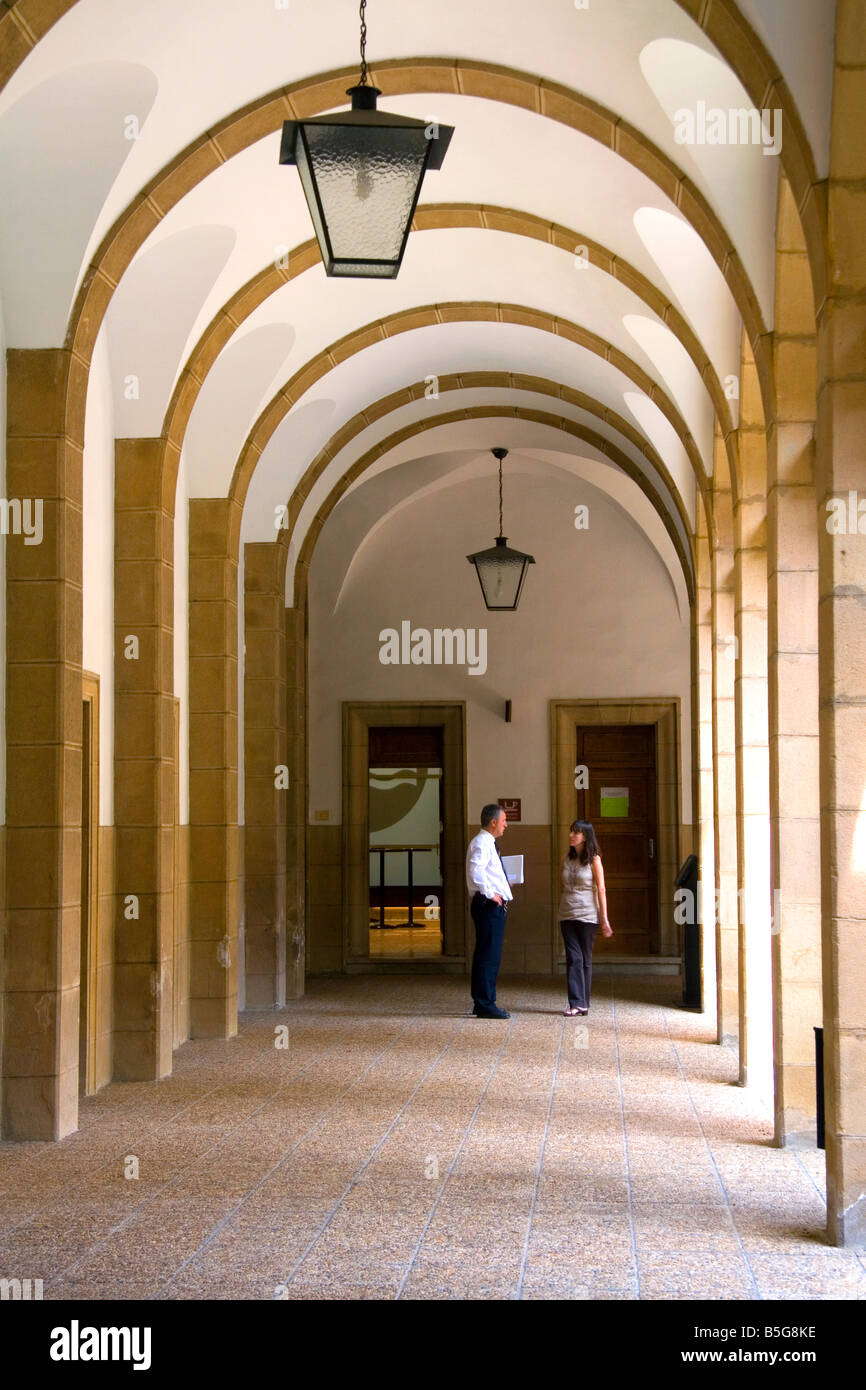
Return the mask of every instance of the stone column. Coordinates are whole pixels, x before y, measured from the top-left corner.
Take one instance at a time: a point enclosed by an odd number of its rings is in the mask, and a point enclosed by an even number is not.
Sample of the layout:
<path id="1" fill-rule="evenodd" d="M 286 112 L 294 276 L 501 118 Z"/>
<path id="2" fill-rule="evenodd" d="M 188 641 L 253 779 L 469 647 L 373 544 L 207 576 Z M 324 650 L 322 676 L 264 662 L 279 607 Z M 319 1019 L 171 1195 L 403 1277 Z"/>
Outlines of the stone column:
<path id="1" fill-rule="evenodd" d="M 866 494 L 864 460 L 866 389 L 863 343 L 866 336 L 866 148 L 862 136 L 862 114 L 866 100 L 866 32 L 858 0 L 839 0 L 837 11 L 837 54 L 829 192 L 830 294 L 818 310 L 819 374 L 817 458 L 819 561 L 819 655 L 822 918 L 828 1232 L 834 1244 L 853 1245 L 866 1242 L 866 658 Z M 848 524 L 842 530 L 842 503 Z"/>
<path id="2" fill-rule="evenodd" d="M 713 500 L 712 609 L 713 644 L 712 649 L 714 805 L 714 861 L 716 906 L 717 1042 L 737 1048 L 739 1035 L 738 922 L 737 909 L 738 855 L 736 807 L 736 744 L 734 684 L 736 667 L 736 652 L 732 499 L 726 451 L 721 437 L 717 432 L 714 454 Z M 705 902 L 703 915 L 706 922 L 710 906 Z"/>
<path id="3" fill-rule="evenodd" d="M 190 809 L 189 854 L 190 1026 L 192 1037 L 230 1037 L 237 1033 L 238 871 L 238 794 L 237 565 L 240 507 L 229 499 L 192 498 L 189 504 L 189 627 Z"/>
<path id="4" fill-rule="evenodd" d="M 115 845 L 116 914 L 114 984 L 114 1078 L 122 1080 L 153 1080 L 171 1073 L 173 1033 L 173 987 L 175 750 L 173 680 L 173 496 L 164 496 L 161 440 L 150 438 L 115 441 Z"/>
<path id="5" fill-rule="evenodd" d="M 696 852 L 700 862 L 701 899 L 700 903 L 703 999 L 705 1012 L 716 1009 L 717 974 L 716 953 L 716 919 L 714 911 L 715 849 L 713 740 L 713 691 L 712 570 L 705 509 L 698 502 L 698 533 L 696 550 L 697 588 L 695 618 L 696 628 L 695 639 L 694 720 L 696 725 L 694 785 L 697 791 L 697 804 L 694 815 L 697 826 Z"/>
<path id="6" fill-rule="evenodd" d="M 820 844 L 818 698 L 818 556 L 814 476 L 816 343 L 812 279 L 802 229 L 787 180 L 780 180 L 776 267 L 776 303 L 774 344 L 776 403 L 768 434 L 768 512 L 769 730 L 773 897 L 773 985 L 775 1136 L 781 1146 L 796 1136 L 814 1144 L 815 1130 L 814 1027 L 822 1021 L 821 973 L 820 858 L 806 847 Z"/>
<path id="7" fill-rule="evenodd" d="M 286 665 L 287 757 L 291 776 L 288 797 L 286 832 L 286 893 L 287 909 L 286 998 L 302 997 L 305 989 L 305 950 L 307 879 L 306 833 L 308 810 L 306 758 L 307 697 L 306 610 L 297 608 L 285 609 Z"/>
<path id="8" fill-rule="evenodd" d="M 735 683 L 739 923 L 740 1085 L 757 1082 L 770 1093 L 772 1072 L 771 975 L 771 903 L 767 665 L 766 438 L 757 374 L 750 350 L 744 339 L 738 436 L 739 467 L 734 519 L 735 537 L 736 630 L 738 662 Z"/>
<path id="9" fill-rule="evenodd" d="M 275 542 L 247 544 L 244 548 L 244 828 L 245 968 L 246 1008 L 257 1009 L 284 1005 L 286 994 L 286 832 L 288 799 L 294 775 L 286 751 L 286 647 L 283 548 Z"/>
<path id="10" fill-rule="evenodd" d="M 9 350 L 7 354 L 8 405 L 6 495 L 24 504 L 30 535 L 10 533 L 6 547 L 7 649 L 6 923 L 3 1028 L 3 1138 L 22 1140 L 57 1140 L 76 1130 L 78 1122 L 82 704 L 82 464 L 87 365 L 67 350 Z"/>

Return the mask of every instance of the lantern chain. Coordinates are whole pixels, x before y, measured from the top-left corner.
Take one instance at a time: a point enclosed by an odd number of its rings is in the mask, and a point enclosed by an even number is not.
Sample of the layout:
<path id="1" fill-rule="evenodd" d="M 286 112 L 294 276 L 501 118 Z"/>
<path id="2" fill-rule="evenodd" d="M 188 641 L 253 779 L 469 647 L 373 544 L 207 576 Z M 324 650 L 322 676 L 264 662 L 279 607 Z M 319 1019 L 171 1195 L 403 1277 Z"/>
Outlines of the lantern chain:
<path id="1" fill-rule="evenodd" d="M 498 534 L 501 538 L 503 534 L 503 478 L 502 476 L 503 462 L 501 458 L 499 460 L 499 530 Z"/>
<path id="2" fill-rule="evenodd" d="M 361 0 L 359 12 L 361 26 L 360 29 L 360 44 L 361 66 L 360 80 L 359 85 L 367 85 L 367 79 L 366 46 L 367 30 L 365 15 L 367 0 Z"/>

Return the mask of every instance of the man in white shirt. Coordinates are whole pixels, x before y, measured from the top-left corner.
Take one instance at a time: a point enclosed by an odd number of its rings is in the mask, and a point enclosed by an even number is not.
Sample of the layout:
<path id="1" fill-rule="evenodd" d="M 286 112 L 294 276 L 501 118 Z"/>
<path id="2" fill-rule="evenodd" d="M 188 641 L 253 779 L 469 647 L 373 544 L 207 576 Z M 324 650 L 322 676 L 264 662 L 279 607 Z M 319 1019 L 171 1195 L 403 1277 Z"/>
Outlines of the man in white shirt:
<path id="1" fill-rule="evenodd" d="M 466 863 L 467 885 L 471 900 L 471 913 L 475 929 L 476 941 L 472 965 L 471 987 L 474 1002 L 473 1015 L 482 1018 L 506 1019 L 511 1015 L 496 1005 L 496 983 L 502 952 L 507 904 L 513 897 L 496 842 L 503 835 L 507 822 L 506 814 L 497 803 L 484 805 L 481 816 L 481 830 L 469 844 Z"/>

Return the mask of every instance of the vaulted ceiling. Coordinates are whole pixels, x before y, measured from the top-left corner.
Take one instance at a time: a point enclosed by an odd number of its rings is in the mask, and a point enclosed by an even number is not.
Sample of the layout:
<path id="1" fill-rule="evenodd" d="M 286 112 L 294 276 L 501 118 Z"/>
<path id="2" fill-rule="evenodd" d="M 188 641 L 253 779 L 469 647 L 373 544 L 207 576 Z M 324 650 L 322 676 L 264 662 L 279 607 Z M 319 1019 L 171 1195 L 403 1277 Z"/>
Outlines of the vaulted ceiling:
<path id="1" fill-rule="evenodd" d="M 100 248 L 142 201 L 150 207 L 149 235 L 138 236 L 104 316 L 118 437 L 159 435 L 198 344 L 194 400 L 183 445 L 190 496 L 240 496 L 245 540 L 274 539 L 274 512 L 311 468 L 312 488 L 293 541 L 295 551 L 318 504 L 355 460 L 377 449 L 376 471 L 398 466 L 421 487 L 456 426 L 433 427 L 438 415 L 501 410 L 496 442 L 551 451 L 602 481 L 617 474 L 653 500 L 663 549 L 680 539 L 687 556 L 699 488 L 713 472 L 713 423 L 736 424 L 737 403 L 723 385 L 738 375 L 742 326 L 772 328 L 776 204 L 782 159 L 759 146 L 683 145 L 676 138 L 676 112 L 702 102 L 728 110 L 755 104 L 727 60 L 689 14 L 702 6 L 676 0 L 536 0 L 439 0 L 436 6 L 399 0 L 369 0 L 368 62 L 384 108 L 453 125 L 455 133 L 442 171 L 428 174 L 402 268 L 397 281 L 329 280 L 308 245 L 313 232 L 296 170 L 278 165 L 279 123 L 294 112 L 332 110 L 357 69 L 358 24 L 355 0 L 77 0 L 34 47 L 0 94 L 0 297 L 8 347 L 60 346 Z M 716 0 L 726 13 L 743 16 L 732 47 L 757 44 L 784 82 L 818 179 L 827 173 L 834 6 L 821 0 Z M 184 184 L 165 196 L 164 172 L 181 166 Z"/>

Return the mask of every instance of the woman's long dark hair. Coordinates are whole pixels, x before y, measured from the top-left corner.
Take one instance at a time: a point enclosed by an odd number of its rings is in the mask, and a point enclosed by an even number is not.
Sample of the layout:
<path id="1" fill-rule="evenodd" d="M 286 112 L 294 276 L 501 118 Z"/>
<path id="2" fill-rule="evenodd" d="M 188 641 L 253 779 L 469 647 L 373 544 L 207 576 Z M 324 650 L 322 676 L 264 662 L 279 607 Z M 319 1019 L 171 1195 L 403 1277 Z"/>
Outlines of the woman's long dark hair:
<path id="1" fill-rule="evenodd" d="M 591 863 L 600 853 L 598 844 L 592 824 L 585 821 L 577 820 L 570 827 L 570 833 L 582 832 L 585 838 L 584 843 L 579 850 L 570 844 L 567 858 L 572 860 L 578 859 L 581 864 Z"/>

